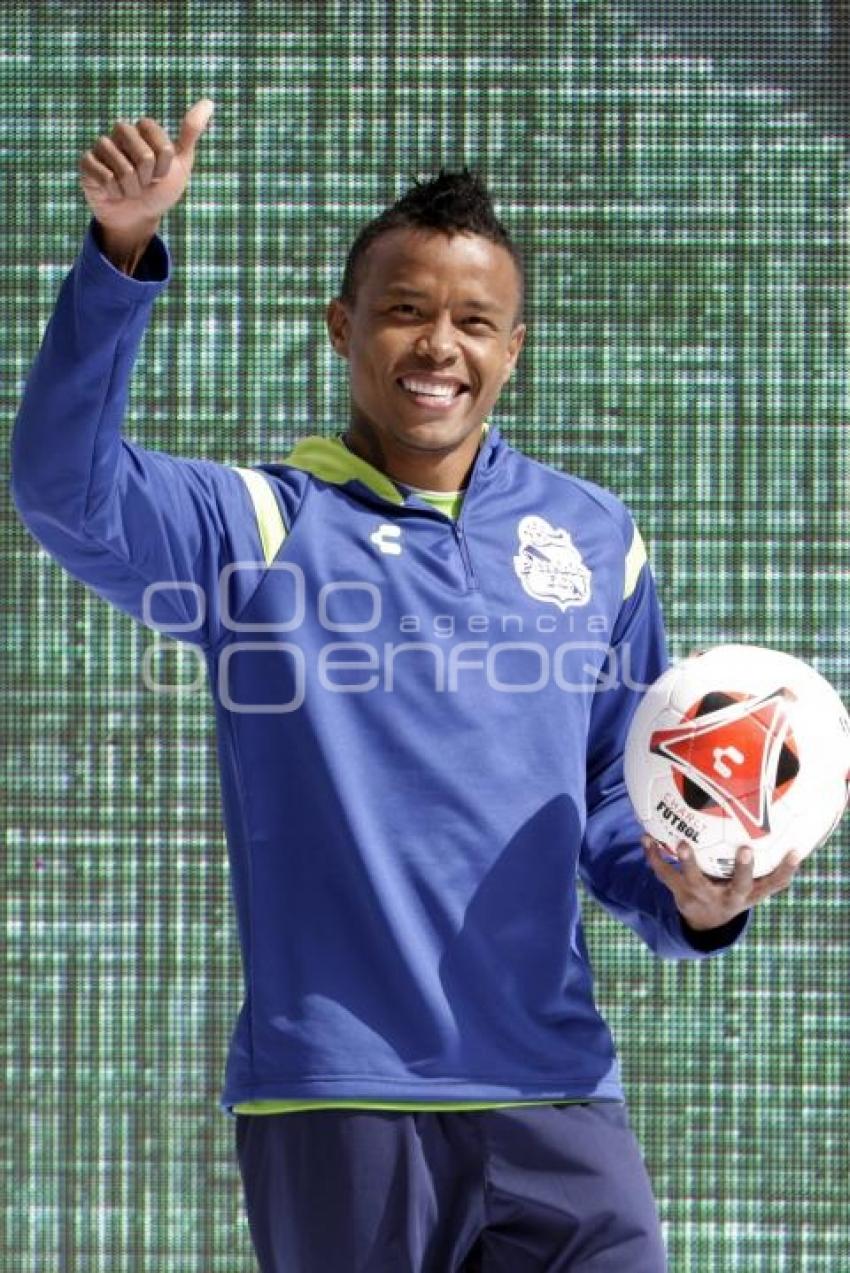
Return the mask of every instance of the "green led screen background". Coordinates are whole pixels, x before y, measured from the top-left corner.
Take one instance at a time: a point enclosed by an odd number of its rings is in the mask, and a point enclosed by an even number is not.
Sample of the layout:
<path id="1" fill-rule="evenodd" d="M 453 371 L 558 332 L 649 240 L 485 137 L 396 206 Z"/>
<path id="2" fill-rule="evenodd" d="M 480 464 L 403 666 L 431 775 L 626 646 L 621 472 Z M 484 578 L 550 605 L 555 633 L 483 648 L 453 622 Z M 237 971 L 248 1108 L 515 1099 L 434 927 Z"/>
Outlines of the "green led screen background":
<path id="1" fill-rule="evenodd" d="M 204 95 L 217 104 L 186 199 L 162 223 L 176 272 L 154 311 L 135 372 L 126 433 L 151 448 L 244 465 L 282 458 L 301 436 L 345 427 L 345 366 L 332 355 L 322 319 L 356 229 L 419 176 L 465 162 L 482 169 L 529 262 L 529 332 L 516 375 L 492 416 L 520 450 L 609 487 L 628 503 L 647 542 L 675 656 L 729 639 L 775 646 L 807 658 L 850 698 L 848 492 L 847 5 L 820 3 L 443 3 L 185 3 L 3 5 L 0 26 L 2 398 L 8 429 L 51 308 L 89 222 L 77 177 L 78 156 L 119 118 L 153 114 L 174 136 L 185 108 Z M 9 498 L 7 445 L 3 513 L 3 766 L 0 1268 L 5 1273 L 249 1273 L 253 1265 L 229 1120 L 216 1105 L 242 986 L 218 790 L 211 710 L 192 653 L 131 621 L 61 572 L 20 525 Z M 790 892 L 760 907 L 743 944 L 711 962 L 663 963 L 585 897 L 585 915 L 600 1002 L 616 1036 L 632 1118 L 654 1182 L 674 1272 L 837 1273 L 848 1266 L 847 945 L 848 824 L 805 865 Z M 146 656 L 167 693 L 146 689 L 140 669 Z"/>

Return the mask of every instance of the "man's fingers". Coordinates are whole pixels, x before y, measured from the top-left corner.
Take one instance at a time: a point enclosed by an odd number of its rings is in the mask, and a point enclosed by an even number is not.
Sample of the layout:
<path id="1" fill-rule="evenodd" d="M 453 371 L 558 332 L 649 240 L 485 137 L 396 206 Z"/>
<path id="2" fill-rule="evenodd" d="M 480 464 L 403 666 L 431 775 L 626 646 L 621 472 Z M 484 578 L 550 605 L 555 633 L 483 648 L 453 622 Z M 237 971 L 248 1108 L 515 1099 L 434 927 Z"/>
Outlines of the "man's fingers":
<path id="1" fill-rule="evenodd" d="M 140 195 L 141 187 L 135 169 L 129 158 L 116 144 L 111 137 L 101 136 L 92 148 L 94 156 L 110 169 L 124 195 L 131 198 Z"/>
<path id="2" fill-rule="evenodd" d="M 214 109 L 212 100 L 205 98 L 195 103 L 186 113 L 181 125 L 180 138 L 176 146 L 162 126 L 151 117 L 141 117 L 135 125 L 123 119 L 116 121 L 110 136 L 102 135 L 80 160 L 79 169 L 83 183 L 91 189 L 98 188 L 113 197 L 139 198 L 147 187 L 163 180 L 169 174 L 174 157 L 179 154 L 187 161 L 186 172 L 191 169 L 195 144 L 208 125 Z"/>
<path id="3" fill-rule="evenodd" d="M 137 128 L 124 120 L 118 120 L 113 128 L 112 139 L 115 144 L 127 157 L 132 165 L 141 188 L 149 183 L 154 169 L 155 159 L 154 152 L 139 132 Z"/>
<path id="4" fill-rule="evenodd" d="M 214 110 L 210 99 L 200 99 L 186 114 L 181 126 L 180 142 L 174 144 L 164 128 L 152 117 L 143 116 L 134 125 L 124 118 L 115 122 L 109 135 L 103 134 L 79 160 L 80 179 L 86 199 L 104 229 L 111 232 L 111 245 L 148 241 L 163 214 L 169 211 L 183 196 L 193 168 L 195 142 L 207 126 Z"/>
<path id="5" fill-rule="evenodd" d="M 673 865 L 664 856 L 671 851 L 647 834 L 641 836 L 650 869 L 672 892 L 678 909 L 693 927 L 699 929 L 717 927 L 766 898 L 788 887 L 797 871 L 802 855 L 793 851 L 784 857 L 779 867 L 767 875 L 754 880 L 754 854 L 751 846 L 746 845 L 737 850 L 735 866 L 731 877 L 721 879 L 702 873 L 691 846 L 680 840 L 675 850 L 677 862 Z"/>
<path id="6" fill-rule="evenodd" d="M 670 848 L 647 833 L 641 835 L 641 842 L 646 850 L 653 852 L 663 860 L 661 861 L 670 862 L 675 858 L 675 851 Z"/>
<path id="7" fill-rule="evenodd" d="M 87 173 L 93 177 L 104 169 L 110 173 L 121 192 L 129 198 L 138 197 L 143 188 L 167 175 L 174 153 L 174 147 L 165 131 L 153 119 L 143 118 L 136 127 L 123 120 L 116 122 L 110 137 L 102 136 L 88 154 L 102 167 L 97 169 L 90 162 L 86 167 Z M 100 175 L 101 183 L 108 181 L 107 177 Z"/>
<path id="8" fill-rule="evenodd" d="M 641 839 L 650 865 L 654 872 L 670 887 L 681 879 L 681 872 L 677 870 L 675 865 L 664 858 L 662 854 L 662 846 L 649 835 L 643 835 Z"/>
<path id="9" fill-rule="evenodd" d="M 79 164 L 79 169 L 82 185 L 86 187 L 105 190 L 108 195 L 118 197 L 121 193 L 120 187 L 111 169 L 95 157 L 90 149 L 82 157 Z"/>
<path id="10" fill-rule="evenodd" d="M 161 179 L 168 173 L 175 151 L 174 145 L 167 133 L 155 120 L 149 117 L 144 117 L 138 120 L 136 127 L 140 136 L 149 146 L 155 157 L 154 167 L 150 180 L 155 182 Z"/>
<path id="11" fill-rule="evenodd" d="M 753 888 L 754 854 L 750 845 L 743 845 L 737 850 L 735 864 L 730 884 L 730 893 L 744 904 L 749 905 Z"/>
<path id="12" fill-rule="evenodd" d="M 676 856 L 681 868 L 681 873 L 689 884 L 697 885 L 703 882 L 704 874 L 698 864 L 695 856 L 687 842 L 680 841 L 676 850 Z"/>
<path id="13" fill-rule="evenodd" d="M 791 850 L 783 859 L 779 866 L 773 871 L 757 880 L 753 886 L 753 902 L 758 902 L 788 888 L 797 872 L 802 859 L 800 853 Z"/>

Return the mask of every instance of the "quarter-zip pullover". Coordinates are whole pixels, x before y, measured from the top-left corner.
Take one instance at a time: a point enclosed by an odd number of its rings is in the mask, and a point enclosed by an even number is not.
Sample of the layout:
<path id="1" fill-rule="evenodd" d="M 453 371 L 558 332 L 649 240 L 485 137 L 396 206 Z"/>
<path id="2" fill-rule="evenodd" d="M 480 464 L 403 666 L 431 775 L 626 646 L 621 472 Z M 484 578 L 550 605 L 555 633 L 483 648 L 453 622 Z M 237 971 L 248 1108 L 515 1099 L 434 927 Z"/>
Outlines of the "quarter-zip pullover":
<path id="1" fill-rule="evenodd" d="M 615 1047 L 594 999 L 592 972 L 582 928 L 578 883 L 663 958 L 700 958 L 730 946 L 746 928 L 747 916 L 699 937 L 684 928 L 672 895 L 646 864 L 623 780 L 623 742 L 640 693 L 669 664 L 662 617 L 641 538 L 624 503 L 598 485 L 538 463 L 511 447 L 494 424 L 487 425 L 456 520 L 347 450 L 339 437 L 307 436 L 281 461 L 239 466 L 170 456 L 138 445 L 121 435 L 131 374 L 154 301 L 170 281 L 170 253 L 161 237 L 154 238 L 135 278 L 120 274 L 100 252 L 91 224 L 80 255 L 64 282 L 26 385 L 13 436 L 13 498 L 28 530 L 72 576 L 142 623 L 196 645 L 204 655 L 216 719 L 222 802 L 244 979 L 244 1001 L 232 1034 L 221 1101 L 224 1109 L 353 1103 L 432 1109 L 575 1099 L 623 1099 Z"/>

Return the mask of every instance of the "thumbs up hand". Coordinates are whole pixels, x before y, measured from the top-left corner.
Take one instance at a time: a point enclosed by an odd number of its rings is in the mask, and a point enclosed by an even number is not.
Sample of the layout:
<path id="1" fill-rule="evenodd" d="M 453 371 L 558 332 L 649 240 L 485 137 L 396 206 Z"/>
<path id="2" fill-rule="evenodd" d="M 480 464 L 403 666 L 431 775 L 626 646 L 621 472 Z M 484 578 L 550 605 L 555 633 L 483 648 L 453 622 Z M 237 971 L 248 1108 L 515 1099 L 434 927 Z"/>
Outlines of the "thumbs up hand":
<path id="1" fill-rule="evenodd" d="M 214 107 L 210 99 L 202 98 L 187 111 L 181 123 L 178 141 L 173 143 L 161 125 L 151 118 L 141 118 L 135 126 L 124 120 L 117 121 L 110 136 L 103 135 L 80 159 L 79 170 L 82 189 L 87 202 L 100 226 L 104 250 L 129 273 L 158 227 L 161 217 L 180 200 L 189 182 L 195 159 L 196 145 L 209 123 Z"/>

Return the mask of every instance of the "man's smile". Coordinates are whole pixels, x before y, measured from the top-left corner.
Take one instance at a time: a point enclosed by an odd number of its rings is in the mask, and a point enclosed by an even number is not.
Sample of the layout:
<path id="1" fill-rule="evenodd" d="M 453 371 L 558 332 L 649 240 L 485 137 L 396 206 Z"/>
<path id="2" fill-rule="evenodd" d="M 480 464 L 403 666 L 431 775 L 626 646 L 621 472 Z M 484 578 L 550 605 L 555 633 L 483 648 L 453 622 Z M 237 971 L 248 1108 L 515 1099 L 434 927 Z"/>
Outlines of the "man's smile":
<path id="1" fill-rule="evenodd" d="M 326 315 L 334 350 L 348 361 L 352 447 L 396 480 L 430 490 L 457 491 L 466 481 L 480 445 L 482 425 L 511 373 L 523 341 L 525 325 L 516 321 L 522 295 L 522 275 L 507 246 L 473 232 L 450 233 L 401 225 L 379 235 L 368 249 L 369 260 L 353 296 L 330 300 Z"/>
<path id="2" fill-rule="evenodd" d="M 469 392 L 468 387 L 459 378 L 450 376 L 440 376 L 429 373 L 418 372 L 405 374 L 397 379 L 396 384 L 409 400 L 423 409 L 443 413 L 451 410 L 458 399 Z"/>

